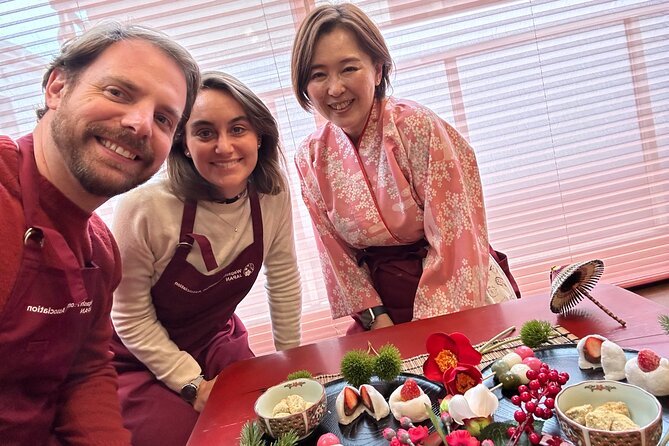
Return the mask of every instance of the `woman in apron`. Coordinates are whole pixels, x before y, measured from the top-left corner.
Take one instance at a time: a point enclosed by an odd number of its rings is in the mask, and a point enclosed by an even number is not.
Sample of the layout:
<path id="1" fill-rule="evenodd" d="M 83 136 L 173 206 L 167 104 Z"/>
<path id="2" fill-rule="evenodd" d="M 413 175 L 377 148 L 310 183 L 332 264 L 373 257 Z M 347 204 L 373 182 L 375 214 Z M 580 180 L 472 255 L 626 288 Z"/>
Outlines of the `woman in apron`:
<path id="1" fill-rule="evenodd" d="M 415 102 L 387 96 L 392 60 L 379 29 L 359 8 L 351 3 L 316 7 L 302 23 L 295 38 L 291 65 L 293 88 L 299 103 L 307 111 L 315 110 L 328 121 L 298 147 L 296 162 L 305 202 L 312 218 L 333 317 L 352 316 L 355 320 L 349 332 L 375 328 L 475 307 L 517 297 L 517 289 L 504 255 L 496 252 L 489 245 L 481 183 L 474 151 L 459 133 L 430 110 Z"/>
<path id="2" fill-rule="evenodd" d="M 181 134 L 176 138 L 168 159 L 168 178 L 131 191 L 115 209 L 113 230 L 118 242 L 123 262 L 123 279 L 114 296 L 112 317 L 117 335 L 113 344 L 125 426 L 131 431 L 133 445 L 185 445 L 219 372 L 230 363 L 252 357 L 245 327 L 234 311 L 251 289 L 263 264 L 275 345 L 280 350 L 298 346 L 300 341 L 301 285 L 296 263 L 290 197 L 286 179 L 281 170 L 282 154 L 275 120 L 260 99 L 235 78 L 221 72 L 203 73 L 203 81 L 192 112 Z"/>

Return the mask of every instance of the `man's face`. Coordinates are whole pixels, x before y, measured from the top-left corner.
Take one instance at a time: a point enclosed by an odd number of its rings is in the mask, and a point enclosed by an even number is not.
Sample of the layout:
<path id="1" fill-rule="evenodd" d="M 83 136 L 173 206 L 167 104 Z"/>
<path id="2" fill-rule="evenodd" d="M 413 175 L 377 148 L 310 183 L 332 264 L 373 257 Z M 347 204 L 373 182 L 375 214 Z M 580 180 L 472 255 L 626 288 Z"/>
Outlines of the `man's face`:
<path id="1" fill-rule="evenodd" d="M 146 181 L 157 172 L 169 153 L 173 136 L 186 104 L 187 86 L 184 74 L 175 61 L 156 47 L 143 40 L 125 40 L 113 44 L 100 54 L 97 59 L 80 73 L 75 81 L 70 80 L 61 72 L 52 77 L 46 89 L 54 94 L 46 100 L 54 114 L 51 123 L 51 136 L 66 165 L 85 191 L 95 196 L 110 197 L 127 191 Z"/>

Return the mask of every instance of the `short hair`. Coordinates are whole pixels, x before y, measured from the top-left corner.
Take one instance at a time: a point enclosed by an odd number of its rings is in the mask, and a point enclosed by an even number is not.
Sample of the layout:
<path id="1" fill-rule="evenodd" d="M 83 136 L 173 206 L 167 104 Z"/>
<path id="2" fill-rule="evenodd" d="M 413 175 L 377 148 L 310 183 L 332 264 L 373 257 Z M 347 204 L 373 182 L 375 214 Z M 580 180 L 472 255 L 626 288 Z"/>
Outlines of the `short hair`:
<path id="1" fill-rule="evenodd" d="M 393 62 L 384 39 L 379 29 L 365 13 L 358 7 L 349 3 L 342 4 L 319 6 L 309 13 L 300 26 L 293 43 L 291 66 L 292 87 L 297 100 L 301 107 L 307 111 L 312 110 L 312 103 L 307 93 L 307 86 L 309 82 L 311 65 L 314 55 L 315 47 L 320 37 L 332 31 L 336 28 L 343 28 L 348 30 L 356 37 L 358 45 L 371 59 L 373 63 L 382 65 L 382 74 L 381 81 L 375 89 L 375 99 L 383 99 L 390 86 L 390 74 L 392 70 Z"/>
<path id="2" fill-rule="evenodd" d="M 185 77 L 187 86 L 186 104 L 180 122 L 184 122 L 188 119 L 200 82 L 200 71 L 197 63 L 188 51 L 165 34 L 157 30 L 144 26 L 116 21 L 106 21 L 98 24 L 82 34 L 67 41 L 62 47 L 60 52 L 48 66 L 42 82 L 42 88 L 45 89 L 52 72 L 56 69 L 62 70 L 69 82 L 76 83 L 80 74 L 86 70 L 97 58 L 103 52 L 114 43 L 126 40 L 144 40 L 161 50 L 167 55 L 172 58 L 181 69 Z M 44 106 L 36 110 L 38 121 L 47 112 L 48 107 Z"/>
<path id="3" fill-rule="evenodd" d="M 250 123 L 260 140 L 257 163 L 250 176 L 249 180 L 258 192 L 266 194 L 275 195 L 287 189 L 287 181 L 281 168 L 285 165 L 285 157 L 280 144 L 278 126 L 270 111 L 260 98 L 243 83 L 231 75 L 222 72 L 212 71 L 202 73 L 202 80 L 199 92 L 207 90 L 218 90 L 228 94 L 241 105 Z M 197 170 L 192 159 L 185 155 L 186 146 L 185 142 L 186 122 L 176 135 L 167 160 L 167 172 L 172 192 L 183 199 L 212 200 L 215 195 L 214 186 L 204 179 Z"/>

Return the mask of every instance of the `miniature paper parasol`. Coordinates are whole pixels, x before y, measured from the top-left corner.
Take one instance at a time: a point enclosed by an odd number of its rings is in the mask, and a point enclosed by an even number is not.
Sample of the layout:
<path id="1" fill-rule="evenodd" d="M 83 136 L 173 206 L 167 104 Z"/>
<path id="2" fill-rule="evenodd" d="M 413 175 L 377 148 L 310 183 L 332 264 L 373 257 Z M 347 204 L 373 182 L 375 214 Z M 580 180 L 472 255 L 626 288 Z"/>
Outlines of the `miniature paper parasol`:
<path id="1" fill-rule="evenodd" d="M 604 270 L 604 264 L 600 259 L 593 260 L 561 266 L 553 266 L 550 271 L 551 287 L 551 297 L 550 308 L 553 313 L 561 313 L 572 308 L 585 296 L 589 299 L 607 314 L 618 322 L 624 327 L 627 323 L 615 315 L 592 296 L 589 293 L 597 283 L 602 275 Z"/>

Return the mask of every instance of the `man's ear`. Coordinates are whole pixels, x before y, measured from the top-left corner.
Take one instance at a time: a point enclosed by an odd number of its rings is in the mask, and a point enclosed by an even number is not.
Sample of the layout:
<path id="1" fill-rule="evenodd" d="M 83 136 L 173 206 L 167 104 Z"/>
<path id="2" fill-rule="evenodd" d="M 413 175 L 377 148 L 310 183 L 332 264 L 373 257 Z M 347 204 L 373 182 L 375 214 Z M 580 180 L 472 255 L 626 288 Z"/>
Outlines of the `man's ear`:
<path id="1" fill-rule="evenodd" d="M 65 94 L 67 82 L 67 76 L 60 68 L 56 68 L 50 73 L 45 90 L 45 103 L 48 108 L 54 110 L 58 108 Z"/>

